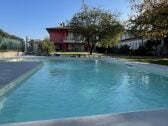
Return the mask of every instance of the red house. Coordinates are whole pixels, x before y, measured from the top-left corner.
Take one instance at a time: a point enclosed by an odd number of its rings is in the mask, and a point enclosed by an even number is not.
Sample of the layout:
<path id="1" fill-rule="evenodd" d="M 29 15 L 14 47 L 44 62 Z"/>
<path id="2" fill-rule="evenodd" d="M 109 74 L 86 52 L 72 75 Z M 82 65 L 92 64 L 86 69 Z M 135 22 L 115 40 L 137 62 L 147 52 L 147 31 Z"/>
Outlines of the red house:
<path id="1" fill-rule="evenodd" d="M 47 32 L 48 31 L 50 39 L 50 41 L 54 43 L 56 50 L 57 51 L 84 51 L 86 50 L 85 45 L 81 38 L 81 36 L 79 36 L 75 38 L 73 34 L 73 29 L 72 29 L 69 27 L 62 25 L 60 27 L 46 28 Z"/>

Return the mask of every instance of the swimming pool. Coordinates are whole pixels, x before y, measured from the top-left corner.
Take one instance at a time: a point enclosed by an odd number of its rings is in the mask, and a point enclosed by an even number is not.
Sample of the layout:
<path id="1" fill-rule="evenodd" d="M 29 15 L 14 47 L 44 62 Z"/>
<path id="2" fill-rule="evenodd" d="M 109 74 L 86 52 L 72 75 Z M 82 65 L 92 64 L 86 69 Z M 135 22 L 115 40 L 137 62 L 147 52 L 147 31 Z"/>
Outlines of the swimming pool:
<path id="1" fill-rule="evenodd" d="M 7 94 L 0 98 L 0 123 L 5 123 L 18 122 L 40 120 L 55 119 L 72 117 L 93 115 L 123 112 L 151 109 L 168 108 L 168 77 L 161 75 L 159 75 L 138 69 L 134 67 L 125 65 L 126 64 L 109 63 L 99 60 L 44 60 L 44 66 L 38 71 L 34 74 L 28 79 L 23 82 L 15 89 L 11 91 Z"/>

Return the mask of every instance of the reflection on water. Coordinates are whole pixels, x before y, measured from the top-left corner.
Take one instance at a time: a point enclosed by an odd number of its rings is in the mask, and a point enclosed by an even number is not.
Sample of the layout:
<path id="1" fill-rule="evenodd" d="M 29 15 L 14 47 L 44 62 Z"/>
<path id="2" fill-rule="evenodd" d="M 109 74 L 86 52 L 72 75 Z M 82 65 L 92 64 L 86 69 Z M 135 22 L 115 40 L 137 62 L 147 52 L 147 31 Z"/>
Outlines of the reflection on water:
<path id="1" fill-rule="evenodd" d="M 0 97 L 0 112 L 2 110 L 4 106 L 6 101 L 7 101 L 7 98 L 5 97 Z"/>

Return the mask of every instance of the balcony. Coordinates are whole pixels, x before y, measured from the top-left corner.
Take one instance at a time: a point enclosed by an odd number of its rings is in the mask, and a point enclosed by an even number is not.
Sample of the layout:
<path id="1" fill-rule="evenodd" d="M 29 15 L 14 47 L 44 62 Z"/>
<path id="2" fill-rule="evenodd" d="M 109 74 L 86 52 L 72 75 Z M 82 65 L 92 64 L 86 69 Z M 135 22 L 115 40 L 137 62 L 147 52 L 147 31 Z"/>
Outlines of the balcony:
<path id="1" fill-rule="evenodd" d="M 82 41 L 80 37 L 78 37 L 75 41 L 75 38 L 73 37 L 67 37 L 62 41 L 65 43 L 83 43 L 83 39 Z"/>

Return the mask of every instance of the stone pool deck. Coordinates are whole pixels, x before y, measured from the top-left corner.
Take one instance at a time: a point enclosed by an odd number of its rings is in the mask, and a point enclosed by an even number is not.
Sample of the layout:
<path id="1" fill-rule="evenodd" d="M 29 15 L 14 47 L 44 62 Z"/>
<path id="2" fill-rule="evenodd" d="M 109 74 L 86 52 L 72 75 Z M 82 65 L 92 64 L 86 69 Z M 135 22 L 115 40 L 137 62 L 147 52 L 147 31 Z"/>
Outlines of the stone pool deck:
<path id="1" fill-rule="evenodd" d="M 103 115 L 93 116 L 83 117 L 73 118 L 58 120 L 54 120 L 38 121 L 22 123 L 6 124 L 4 124 L 0 125 L 1 126 L 168 126 L 168 109 L 162 109 L 160 110 L 154 110 L 135 112 L 126 113 L 114 114 Z"/>
<path id="2" fill-rule="evenodd" d="M 31 74 L 31 72 L 37 68 L 43 63 L 39 62 L 0 62 L 0 95 L 1 95 L 6 92 L 7 92 L 7 91 L 10 87 L 14 87 L 15 85 L 14 81 L 18 82 L 22 80 L 21 77 L 26 78 L 26 74 Z"/>

